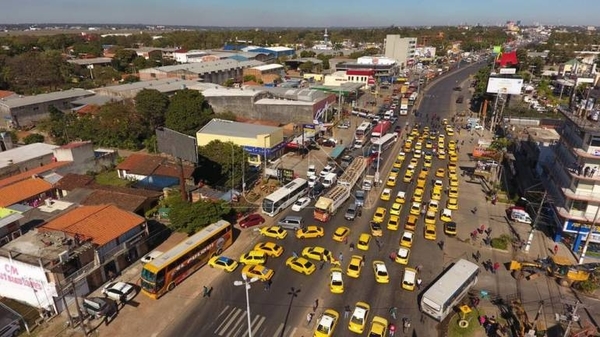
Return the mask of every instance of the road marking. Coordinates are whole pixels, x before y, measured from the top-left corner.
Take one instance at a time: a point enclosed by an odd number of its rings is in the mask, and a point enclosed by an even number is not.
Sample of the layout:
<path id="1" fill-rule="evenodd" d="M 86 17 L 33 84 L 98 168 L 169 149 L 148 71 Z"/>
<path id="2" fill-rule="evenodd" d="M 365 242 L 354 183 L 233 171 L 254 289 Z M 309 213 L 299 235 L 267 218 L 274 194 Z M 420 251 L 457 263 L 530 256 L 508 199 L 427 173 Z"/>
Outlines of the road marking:
<path id="1" fill-rule="evenodd" d="M 223 323 L 214 331 L 219 335 L 220 335 L 226 331 L 233 322 L 233 321 L 237 315 L 241 312 L 243 311 L 239 310 L 241 309 L 235 308 L 230 313 L 223 321 Z M 225 326 L 222 325 L 226 324 L 225 325 Z"/>
<path id="2" fill-rule="evenodd" d="M 230 336 L 238 336 L 236 335 L 241 334 L 243 335 L 242 331 L 247 331 L 247 323 L 246 325 L 247 312 L 243 311 L 239 318 L 237 320 L 235 324 L 231 330 L 233 332 L 227 335 Z"/>
<path id="3" fill-rule="evenodd" d="M 284 330 L 282 334 L 282 330 L 284 329 L 284 325 L 285 324 L 281 323 L 273 336 L 274 337 L 278 337 L 285 336 L 294 337 L 297 329 L 298 328 L 294 327 L 289 326 L 285 328 L 285 332 Z"/>
<path id="4" fill-rule="evenodd" d="M 253 325 L 252 334 L 253 336 L 256 335 L 256 334 L 258 330 L 262 325 L 266 319 L 266 317 L 260 316 L 257 315 L 253 321 L 251 325 L 252 327 Z M 258 319 L 258 323 L 257 321 Z"/>
<path id="5" fill-rule="evenodd" d="M 225 307 L 217 317 L 219 317 L 223 315 L 229 308 L 229 305 L 225 306 Z"/>

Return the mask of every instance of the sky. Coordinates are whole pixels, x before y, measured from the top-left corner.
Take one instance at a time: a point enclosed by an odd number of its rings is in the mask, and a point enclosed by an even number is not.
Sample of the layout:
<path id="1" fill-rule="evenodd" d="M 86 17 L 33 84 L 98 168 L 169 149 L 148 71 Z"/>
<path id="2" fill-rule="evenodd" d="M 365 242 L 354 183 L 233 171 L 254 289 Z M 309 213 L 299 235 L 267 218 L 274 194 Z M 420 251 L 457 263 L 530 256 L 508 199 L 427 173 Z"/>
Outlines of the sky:
<path id="1" fill-rule="evenodd" d="M 549 25 L 598 25 L 597 15 L 600 11 L 600 0 L 381 0 L 187 0 L 0 0 L 0 24 L 39 23 L 74 23 L 97 24 L 105 23 L 128 24 L 211 26 L 240 27 L 341 27 L 410 26 L 477 24 L 489 25 L 502 24 L 509 20 L 530 24 L 537 23 Z"/>

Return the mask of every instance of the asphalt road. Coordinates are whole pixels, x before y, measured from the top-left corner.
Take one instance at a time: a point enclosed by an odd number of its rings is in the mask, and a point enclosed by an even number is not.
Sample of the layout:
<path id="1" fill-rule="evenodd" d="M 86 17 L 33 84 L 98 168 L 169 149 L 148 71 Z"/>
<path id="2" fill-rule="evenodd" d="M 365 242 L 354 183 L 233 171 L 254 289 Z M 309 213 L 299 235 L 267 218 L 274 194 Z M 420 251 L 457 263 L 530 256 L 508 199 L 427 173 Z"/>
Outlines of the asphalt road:
<path id="1" fill-rule="evenodd" d="M 276 241 L 286 249 L 282 257 L 269 259 L 266 265 L 275 271 L 271 288 L 267 291 L 261 282 L 253 283 L 249 291 L 252 332 L 254 336 L 311 336 L 316 321 L 324 309 L 331 308 L 339 312 L 341 319 L 336 329 L 335 336 L 346 336 L 350 334 L 347 329 L 348 320 L 343 318 L 344 307 L 348 305 L 353 308 L 357 301 L 368 302 L 371 307 L 369 323 L 375 314 L 390 319 L 389 308 L 394 306 L 398 308 L 398 318 L 395 325 L 400 326 L 402 317 L 407 317 L 413 322 L 414 336 L 431 336 L 436 334 L 436 322 L 427 318 L 421 323 L 417 299 L 418 291 L 410 292 L 400 289 L 403 266 L 391 262 L 388 257 L 391 251 L 397 250 L 402 231 L 390 231 L 386 229 L 387 220 L 383 223 L 384 231 L 382 250 L 372 241 L 369 250 L 365 252 L 355 249 L 351 253 L 348 246 L 331 240 L 331 235 L 336 228 L 343 225 L 351 228 L 350 242 L 356 242 L 361 232 L 369 232 L 369 222 L 377 206 L 391 207 L 392 201 L 379 201 L 380 188 L 371 192 L 370 199 L 377 200 L 375 206 L 363 211 L 362 217 L 352 222 L 346 221 L 343 217 L 346 205 L 329 223 L 324 224 L 325 237 L 317 239 L 298 240 L 291 234 L 284 241 L 256 236 L 255 242 Z M 210 297 L 193 302 L 183 316 L 160 335 L 167 336 L 247 336 L 246 300 L 244 288 L 234 286 L 233 282 L 240 279 L 241 266 L 236 272 L 229 274 L 223 273 L 218 282 L 213 283 L 214 289 Z M 299 254 L 305 246 L 322 246 L 332 251 L 337 258 L 339 253 L 343 254 L 342 270 L 346 268 L 352 254 L 366 255 L 366 262 L 359 279 L 344 277 L 345 289 L 343 294 L 331 294 L 329 290 L 329 264 L 320 269 L 318 262 L 316 272 L 309 276 L 300 275 L 285 266 L 285 259 L 295 252 Z M 448 108 L 455 103 L 457 93 L 451 90 L 477 71 L 478 65 L 472 65 L 440 79 L 429 87 L 419 107 L 419 123 L 427 125 L 426 115 L 436 114 L 442 118 L 450 118 L 456 109 Z M 423 220 L 420 218 L 411 253 L 409 266 L 423 265 L 423 278 L 434 278 L 442 266 L 443 256 L 435 241 L 425 240 L 422 234 Z M 389 284 L 376 284 L 372 269 L 372 262 L 377 259 L 385 261 L 391 280 Z M 395 157 L 403 144 L 400 140 L 396 145 L 385 152 L 381 178 L 385 182 Z M 392 195 L 401 190 L 407 192 L 407 197 L 412 196 L 413 186 L 405 183 L 400 179 Z M 306 323 L 306 315 L 312 311 L 316 298 L 319 302 L 315 317 L 310 325 Z M 312 224 L 312 209 L 308 208 L 300 212 L 308 224 Z M 410 203 L 408 199 L 400 215 L 401 222 L 407 218 Z M 416 116 L 400 117 L 399 124 L 414 123 Z M 439 167 L 445 167 L 447 161 L 434 159 L 433 172 Z M 438 220 L 437 238 L 443 239 L 443 228 Z M 431 186 L 428 182 L 423 201 L 428 201 Z M 294 299 L 290 294 L 292 288 L 301 290 Z M 296 212 L 287 209 L 279 217 Z M 440 203 L 441 208 L 446 203 L 445 194 Z M 215 272 L 206 268 L 197 272 Z M 404 171 L 411 156 L 403 164 Z M 428 178 L 434 178 L 434 173 L 430 173 Z M 443 183 L 449 184 L 446 176 Z M 367 335 L 368 327 L 363 335 Z M 421 169 L 422 161 L 417 170 Z"/>

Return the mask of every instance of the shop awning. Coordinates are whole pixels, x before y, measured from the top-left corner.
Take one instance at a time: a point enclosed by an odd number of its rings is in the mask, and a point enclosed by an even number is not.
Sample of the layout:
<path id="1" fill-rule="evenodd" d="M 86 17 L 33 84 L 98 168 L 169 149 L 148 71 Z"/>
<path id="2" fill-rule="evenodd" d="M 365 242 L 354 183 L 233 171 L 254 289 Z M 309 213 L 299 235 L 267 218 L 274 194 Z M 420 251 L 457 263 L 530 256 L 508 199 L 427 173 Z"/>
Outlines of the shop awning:
<path id="1" fill-rule="evenodd" d="M 337 145 L 333 150 L 330 155 L 331 158 L 335 160 L 343 153 L 346 148 L 344 145 Z"/>

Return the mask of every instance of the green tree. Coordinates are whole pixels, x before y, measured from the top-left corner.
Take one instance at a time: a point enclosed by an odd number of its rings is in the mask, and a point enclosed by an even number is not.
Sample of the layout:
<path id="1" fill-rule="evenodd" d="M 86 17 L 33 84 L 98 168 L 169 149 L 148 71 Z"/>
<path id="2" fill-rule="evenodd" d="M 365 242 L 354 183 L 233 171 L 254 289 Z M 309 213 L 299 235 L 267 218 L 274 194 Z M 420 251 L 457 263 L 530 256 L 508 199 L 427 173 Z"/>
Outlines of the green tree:
<path id="1" fill-rule="evenodd" d="M 308 50 L 304 50 L 300 52 L 300 57 L 303 58 L 315 57 L 316 53 L 313 51 Z"/>
<path id="2" fill-rule="evenodd" d="M 210 120 L 212 114 L 212 110 L 202 94 L 196 90 L 184 89 L 179 91 L 172 97 L 166 114 L 165 125 L 169 128 L 174 130 L 191 136 L 195 136 L 196 132 L 205 124 Z"/>
<path id="3" fill-rule="evenodd" d="M 89 120 L 94 123 L 95 134 L 92 139 L 99 145 L 136 150 L 141 148 L 146 135 L 144 123 L 135 110 L 134 106 L 129 102 L 115 102 L 106 104 L 102 106 L 94 119 Z M 89 139 L 91 138 L 77 137 L 83 139 Z"/>
<path id="4" fill-rule="evenodd" d="M 299 69 L 303 72 L 305 73 L 309 73 L 312 72 L 314 66 L 313 62 L 307 61 L 309 62 L 304 62 L 299 65 Z"/>
<path id="5" fill-rule="evenodd" d="M 134 100 L 136 109 L 142 118 L 145 125 L 148 128 L 149 134 L 153 134 L 155 129 L 160 126 L 164 125 L 165 117 L 169 104 L 169 97 L 155 89 L 144 89 L 137 93 Z"/>
<path id="6" fill-rule="evenodd" d="M 23 140 L 24 144 L 40 143 L 44 142 L 45 138 L 42 134 L 34 133 L 27 135 Z"/>
<path id="7" fill-rule="evenodd" d="M 195 233 L 208 225 L 221 219 L 225 216 L 231 213 L 231 209 L 230 205 L 223 201 L 200 201 L 193 203 L 189 203 L 184 201 L 178 196 L 169 197 L 170 207 L 169 218 L 171 222 L 171 228 L 176 231 L 184 232 L 190 235 Z"/>
<path id="8" fill-rule="evenodd" d="M 199 155 L 201 160 L 201 166 L 205 168 L 202 173 L 206 176 L 202 177 L 210 183 L 231 188 L 231 186 L 241 186 L 243 176 L 248 174 L 248 159 L 247 154 L 241 146 L 236 145 L 231 142 L 222 142 L 218 140 L 213 140 L 206 145 L 199 147 Z"/>
<path id="9" fill-rule="evenodd" d="M 543 59 L 540 57 L 536 57 L 532 60 L 531 64 L 533 67 L 533 75 L 539 77 L 542 75 L 544 68 L 545 63 Z"/>
<path id="10" fill-rule="evenodd" d="M 255 76 L 253 75 L 246 75 L 244 76 L 243 77 L 243 81 L 246 82 L 252 81 L 257 82 L 257 80 Z"/>
<path id="11" fill-rule="evenodd" d="M 63 145 L 69 142 L 73 135 L 71 132 L 76 119 L 73 113 L 65 113 L 51 105 L 48 110 L 49 112 L 49 118 L 40 121 L 38 125 L 41 130 L 46 132 L 54 141 L 58 145 Z M 91 139 L 89 138 L 81 138 L 84 139 Z"/>
<path id="12" fill-rule="evenodd" d="M 116 50 L 112 62 L 114 68 L 121 72 L 130 71 L 133 60 L 138 57 L 134 50 L 129 50 L 121 48 Z"/>

